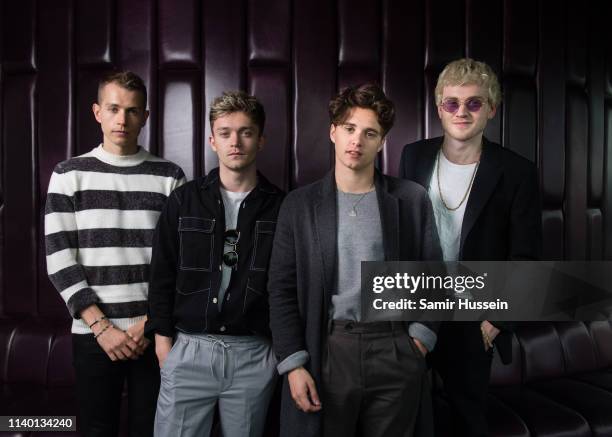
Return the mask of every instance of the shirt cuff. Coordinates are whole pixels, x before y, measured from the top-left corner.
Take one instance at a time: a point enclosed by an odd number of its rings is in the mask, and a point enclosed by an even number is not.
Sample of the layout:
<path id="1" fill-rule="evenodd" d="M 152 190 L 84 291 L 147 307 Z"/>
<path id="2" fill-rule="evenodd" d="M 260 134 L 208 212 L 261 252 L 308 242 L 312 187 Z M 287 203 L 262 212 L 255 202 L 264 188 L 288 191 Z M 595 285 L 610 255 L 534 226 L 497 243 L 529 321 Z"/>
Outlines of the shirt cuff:
<path id="1" fill-rule="evenodd" d="M 426 326 L 418 322 L 414 322 L 409 325 L 408 333 L 412 337 L 419 340 L 427 349 L 430 353 L 434 348 L 437 340 L 437 336 L 435 332 Z"/>
<path id="2" fill-rule="evenodd" d="M 92 305 L 100 302 L 99 298 L 94 290 L 88 287 L 87 287 L 80 290 L 75 293 L 68 299 L 67 304 L 68 309 L 71 315 L 75 319 L 81 319 L 80 312 Z"/>
<path id="3" fill-rule="evenodd" d="M 280 375 L 282 375 L 290 371 L 302 366 L 308 362 L 309 358 L 309 353 L 305 350 L 300 350 L 290 355 L 277 365 L 277 370 Z"/>

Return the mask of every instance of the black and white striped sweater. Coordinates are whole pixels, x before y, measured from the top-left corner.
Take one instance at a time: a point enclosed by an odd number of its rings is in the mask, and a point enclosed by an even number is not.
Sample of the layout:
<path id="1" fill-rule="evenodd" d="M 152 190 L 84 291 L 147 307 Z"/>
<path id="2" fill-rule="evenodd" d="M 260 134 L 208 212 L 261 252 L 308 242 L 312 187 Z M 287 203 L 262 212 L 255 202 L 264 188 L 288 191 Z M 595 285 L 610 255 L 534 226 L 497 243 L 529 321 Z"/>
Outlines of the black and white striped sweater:
<path id="1" fill-rule="evenodd" d="M 45 231 L 47 268 L 50 279 L 63 298 L 73 318 L 72 332 L 78 334 L 92 333 L 80 316 L 82 310 L 95 303 L 118 328 L 126 329 L 146 315 L 149 271 L 153 233 L 160 213 L 169 194 L 185 181 L 184 173 L 177 165 L 152 155 L 141 147 L 135 155 L 121 156 L 108 153 L 100 146 L 90 152 L 57 164 L 52 175 L 48 190 L 45 214 Z"/>

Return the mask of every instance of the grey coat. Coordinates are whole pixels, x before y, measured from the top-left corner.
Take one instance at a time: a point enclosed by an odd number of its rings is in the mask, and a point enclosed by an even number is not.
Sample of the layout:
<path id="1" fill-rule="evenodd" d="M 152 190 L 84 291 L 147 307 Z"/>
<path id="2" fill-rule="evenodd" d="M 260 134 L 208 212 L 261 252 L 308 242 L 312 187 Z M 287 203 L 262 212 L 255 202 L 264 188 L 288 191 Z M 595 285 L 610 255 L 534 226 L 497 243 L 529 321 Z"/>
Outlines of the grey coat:
<path id="1" fill-rule="evenodd" d="M 321 394 L 321 356 L 329 325 L 328 314 L 331 301 L 337 252 L 337 211 L 335 178 L 333 170 L 319 181 L 289 193 L 280 209 L 270 264 L 268 285 L 270 304 L 270 316 L 274 350 L 280 361 L 301 350 L 308 350 L 311 359 L 305 366 L 312 376 Z M 375 186 L 380 209 L 385 260 L 441 260 L 442 256 L 438 241 L 432 208 L 425 189 L 416 183 L 383 175 L 376 172 Z M 319 413 L 304 413 L 297 409 L 292 399 L 285 376 L 281 408 L 281 436 L 315 437 L 321 435 L 323 411 Z M 437 325 L 433 323 L 423 323 L 433 330 L 437 331 Z"/>

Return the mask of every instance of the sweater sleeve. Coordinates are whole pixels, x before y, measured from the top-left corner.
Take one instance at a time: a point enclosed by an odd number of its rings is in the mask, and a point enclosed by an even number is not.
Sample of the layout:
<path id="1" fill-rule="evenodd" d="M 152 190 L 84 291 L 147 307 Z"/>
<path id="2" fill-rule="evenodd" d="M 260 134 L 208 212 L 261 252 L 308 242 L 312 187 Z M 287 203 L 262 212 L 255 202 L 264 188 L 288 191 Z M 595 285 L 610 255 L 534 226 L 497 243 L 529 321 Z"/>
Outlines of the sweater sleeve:
<path id="1" fill-rule="evenodd" d="M 78 240 L 78 232 L 73 198 L 74 190 L 74 183 L 70 179 L 70 173 L 64 173 L 58 164 L 51 177 L 46 200 L 45 215 L 45 234 L 47 270 L 50 280 L 64 300 L 72 317 L 78 320 L 82 310 L 100 301 L 95 291 L 89 285 L 83 267 L 77 262 Z"/>

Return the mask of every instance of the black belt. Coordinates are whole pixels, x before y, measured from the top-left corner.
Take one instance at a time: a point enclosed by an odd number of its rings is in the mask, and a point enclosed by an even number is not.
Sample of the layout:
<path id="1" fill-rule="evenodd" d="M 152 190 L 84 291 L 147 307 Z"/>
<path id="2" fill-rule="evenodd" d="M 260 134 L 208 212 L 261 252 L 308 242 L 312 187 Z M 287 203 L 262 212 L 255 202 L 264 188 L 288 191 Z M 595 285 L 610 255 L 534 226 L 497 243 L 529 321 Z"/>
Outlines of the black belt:
<path id="1" fill-rule="evenodd" d="M 330 332 L 337 331 L 349 333 L 366 333 L 389 332 L 400 329 L 405 330 L 404 322 L 361 322 L 346 320 L 332 320 L 331 323 Z"/>

